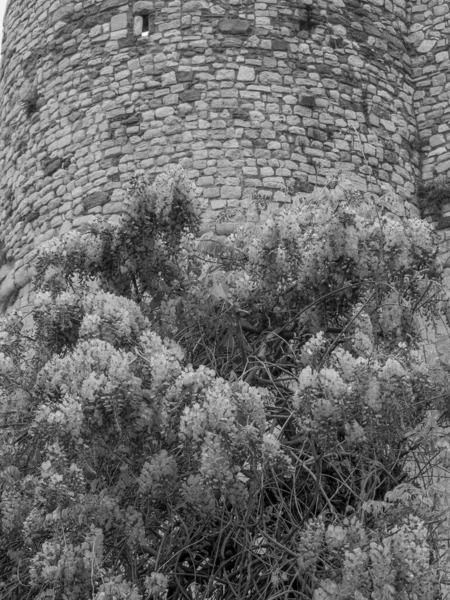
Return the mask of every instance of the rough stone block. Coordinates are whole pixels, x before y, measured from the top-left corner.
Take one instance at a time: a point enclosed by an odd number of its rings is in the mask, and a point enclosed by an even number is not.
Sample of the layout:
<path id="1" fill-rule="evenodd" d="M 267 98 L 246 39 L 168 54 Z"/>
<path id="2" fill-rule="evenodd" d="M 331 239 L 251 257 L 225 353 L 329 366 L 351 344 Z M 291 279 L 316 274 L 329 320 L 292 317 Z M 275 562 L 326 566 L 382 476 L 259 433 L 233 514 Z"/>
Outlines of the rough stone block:
<path id="1" fill-rule="evenodd" d="M 56 23 L 60 21 L 67 21 L 72 14 L 74 13 L 75 9 L 74 5 L 72 3 L 66 6 L 63 6 L 55 10 L 51 15 L 52 23 Z"/>
<path id="2" fill-rule="evenodd" d="M 275 51 L 280 51 L 285 52 L 289 49 L 289 45 L 287 41 L 285 40 L 279 39 L 275 39 L 273 40 L 272 41 L 272 49 Z"/>
<path id="3" fill-rule="evenodd" d="M 192 81 L 194 76 L 194 72 L 192 71 L 178 71 L 176 74 L 176 78 L 179 83 L 182 83 Z"/>
<path id="4" fill-rule="evenodd" d="M 254 81 L 256 77 L 255 70 L 253 67 L 243 65 L 239 67 L 239 69 L 237 79 L 239 81 L 244 81 L 248 82 L 250 81 Z"/>
<path id="5" fill-rule="evenodd" d="M 449 59 L 449 52 L 447 51 L 442 51 L 435 54 L 435 61 L 438 63 L 442 62 Z"/>
<path id="6" fill-rule="evenodd" d="M 219 22 L 219 31 L 224 34 L 241 35 L 247 35 L 251 32 L 252 26 L 250 22 L 246 20 L 242 19 L 224 19 Z"/>
<path id="7" fill-rule="evenodd" d="M 113 16 L 110 23 L 111 32 L 118 32 L 116 31 L 127 29 L 127 14 L 125 13 L 120 13 L 120 14 Z"/>
<path id="8" fill-rule="evenodd" d="M 109 193 L 99 191 L 89 194 L 83 198 L 83 206 L 86 211 L 88 211 L 92 208 L 105 205 L 109 199 Z"/>
<path id="9" fill-rule="evenodd" d="M 102 11 L 106 11 L 111 9 L 112 8 L 120 7 L 121 8 L 127 8 L 127 2 L 123 0 L 104 0 L 102 1 L 100 10 Z M 139 2 L 135 3 L 139 5 Z"/>
<path id="10" fill-rule="evenodd" d="M 192 12 L 196 12 L 200 11 L 204 9 L 208 9 L 209 7 L 208 3 L 204 0 L 189 0 L 183 4 L 183 12 L 185 13 Z"/>
<path id="11" fill-rule="evenodd" d="M 316 102 L 316 100 L 315 96 L 308 95 L 300 96 L 299 103 L 302 107 L 303 106 L 311 108 L 315 106 Z"/>
<path id="12" fill-rule="evenodd" d="M 142 16 L 138 15 L 134 17 L 133 32 L 135 36 L 141 36 L 143 31 L 143 20 Z"/>
<path id="13" fill-rule="evenodd" d="M 221 187 L 221 198 L 224 199 L 238 199 L 241 197 L 242 193 L 242 188 L 237 186 L 228 186 L 226 185 Z"/>
<path id="14" fill-rule="evenodd" d="M 234 80 L 236 75 L 236 73 L 234 69 L 217 69 L 215 77 L 218 81 L 223 80 Z"/>
<path id="15" fill-rule="evenodd" d="M 136 14 L 147 14 L 153 11 L 155 7 L 154 4 L 156 3 L 152 0 L 139 0 L 136 2 L 134 2 L 133 7 L 133 12 Z"/>
<path id="16" fill-rule="evenodd" d="M 437 42 L 437 40 L 424 40 L 419 46 L 417 49 L 417 52 L 422 53 L 428 53 L 433 49 Z"/>
<path id="17" fill-rule="evenodd" d="M 267 71 L 262 71 L 259 76 L 259 80 L 262 85 L 266 85 L 270 86 L 274 84 L 282 84 L 282 77 L 278 72 L 274 71 L 275 72 Z"/>
<path id="18" fill-rule="evenodd" d="M 430 137 L 429 142 L 430 146 L 434 147 L 439 146 L 444 146 L 445 148 L 446 142 L 446 136 L 445 136 L 441 134 L 437 134 Z"/>
<path id="19" fill-rule="evenodd" d="M 126 38 L 128 33 L 126 29 L 122 29 L 117 31 L 111 32 L 110 37 L 110 38 L 112 41 L 116 41 L 123 38 Z"/>
<path id="20" fill-rule="evenodd" d="M 194 102 L 201 99 L 201 91 L 197 89 L 192 89 L 184 91 L 180 94 L 180 98 L 181 102 L 185 103 L 190 102 Z"/>
<path id="21" fill-rule="evenodd" d="M 166 107 L 161 107 L 156 109 L 155 112 L 155 117 L 158 119 L 163 119 L 170 116 L 174 115 L 175 111 L 173 107 L 165 106 Z"/>
<path id="22" fill-rule="evenodd" d="M 220 196 L 220 189 L 217 187 L 210 187 L 212 188 L 207 188 L 203 189 L 203 197 L 208 199 L 215 198 Z"/>

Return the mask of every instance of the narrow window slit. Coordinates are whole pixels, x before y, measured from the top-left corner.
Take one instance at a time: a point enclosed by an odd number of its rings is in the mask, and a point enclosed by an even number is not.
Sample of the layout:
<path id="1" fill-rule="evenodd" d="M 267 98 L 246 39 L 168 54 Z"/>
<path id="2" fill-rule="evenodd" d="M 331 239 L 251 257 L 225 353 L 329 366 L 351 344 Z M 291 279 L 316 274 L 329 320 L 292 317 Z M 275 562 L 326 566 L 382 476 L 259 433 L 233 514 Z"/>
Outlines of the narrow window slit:
<path id="1" fill-rule="evenodd" d="M 150 31 L 149 14 L 145 14 L 143 15 L 142 16 L 142 37 L 145 37 L 149 36 Z"/>

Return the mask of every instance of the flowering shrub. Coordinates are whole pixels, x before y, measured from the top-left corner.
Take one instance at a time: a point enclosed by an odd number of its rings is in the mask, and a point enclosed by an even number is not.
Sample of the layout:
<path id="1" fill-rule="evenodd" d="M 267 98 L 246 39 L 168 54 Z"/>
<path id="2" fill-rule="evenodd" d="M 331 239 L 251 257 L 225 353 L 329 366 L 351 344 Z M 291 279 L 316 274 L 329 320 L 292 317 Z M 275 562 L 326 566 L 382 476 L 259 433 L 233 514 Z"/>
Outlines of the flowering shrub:
<path id="1" fill-rule="evenodd" d="M 144 178 L 136 180 L 122 218 L 117 224 L 97 223 L 91 236 L 71 234 L 47 244 L 39 255 L 32 325 L 26 325 L 16 312 L 3 318 L 0 336 L 0 514 L 0 595 L 8 599 L 105 600 L 277 598 L 407 600 L 438 598 L 442 563 L 436 524 L 442 521 L 442 494 L 438 486 L 422 486 L 420 475 L 429 467 L 423 459 L 416 471 L 412 468 L 418 452 L 447 457 L 448 449 L 424 421 L 438 390 L 421 354 L 421 320 L 437 316 L 443 296 L 432 231 L 425 223 L 403 216 L 392 201 L 376 204 L 345 188 L 294 203 L 276 215 L 267 215 L 261 227 L 240 231 L 217 252 L 203 252 L 191 238 L 199 221 L 199 204 L 182 171 L 174 169 L 151 184 Z"/>
<path id="2" fill-rule="evenodd" d="M 162 297 L 168 290 L 182 287 L 186 264 L 186 249 L 191 247 L 193 238 L 198 232 L 202 210 L 202 204 L 196 195 L 194 187 L 180 167 L 171 166 L 152 182 L 143 174 L 136 175 L 129 187 L 121 218 L 117 222 L 98 219 L 93 223 L 89 236 L 71 232 L 59 239 L 55 238 L 44 245 L 36 262 L 36 280 L 40 288 L 45 291 L 50 289 L 55 293 L 96 278 L 100 280 L 105 291 L 110 291 L 131 297 L 140 302 L 145 292 Z"/>
<path id="3" fill-rule="evenodd" d="M 244 511 L 248 496 L 247 478 L 240 479 L 247 462 L 258 478 L 272 469 L 279 470 L 279 457 L 265 450 L 267 424 L 263 394 L 241 382 L 231 384 L 220 379 L 209 369 L 194 370 L 186 364 L 179 346 L 154 334 L 138 306 L 128 299 L 102 292 L 87 291 L 79 294 L 78 305 L 84 316 L 78 327 L 77 343 L 68 343 L 64 352 L 50 352 L 54 341 L 42 336 L 36 344 L 44 363 L 37 366 L 28 404 L 15 412 L 17 438 L 8 452 L 2 452 L 2 542 L 5 552 L 2 568 L 4 595 L 21 598 L 27 589 L 32 596 L 42 598 L 50 592 L 59 598 L 144 598 L 147 589 L 170 577 L 173 548 L 159 556 L 161 537 L 177 535 L 181 549 L 190 528 L 208 529 L 222 511 Z M 43 311 L 43 299 L 38 295 L 35 308 L 40 328 L 45 322 L 51 332 L 52 315 Z M 63 293 L 57 306 L 73 307 L 73 296 Z M 165 570 L 164 577 L 145 580 L 149 572 L 157 573 L 159 563 Z M 282 458 L 279 442 L 275 439 L 272 445 Z M 117 321 L 110 320 L 114 306 Z M 24 329 L 8 336 L 24 334 Z"/>

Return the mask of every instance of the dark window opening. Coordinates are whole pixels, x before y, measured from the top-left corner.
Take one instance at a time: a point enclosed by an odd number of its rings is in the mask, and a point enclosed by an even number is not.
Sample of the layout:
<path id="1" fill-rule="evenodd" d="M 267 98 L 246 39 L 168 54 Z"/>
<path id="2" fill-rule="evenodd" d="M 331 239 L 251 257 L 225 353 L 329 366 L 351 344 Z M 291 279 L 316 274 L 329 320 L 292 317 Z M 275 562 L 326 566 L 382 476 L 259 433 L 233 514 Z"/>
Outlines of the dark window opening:
<path id="1" fill-rule="evenodd" d="M 309 31 L 312 29 L 311 18 L 311 13 L 310 11 L 307 7 L 306 9 L 302 9 L 300 12 L 299 27 L 300 31 Z"/>
<path id="2" fill-rule="evenodd" d="M 146 37 L 149 35 L 150 31 L 150 25 L 149 14 L 146 14 L 142 15 L 142 34 L 140 34 L 144 37 Z"/>
<path id="3" fill-rule="evenodd" d="M 299 15 L 298 26 L 300 32 L 312 32 L 319 23 L 318 15 L 312 6 L 307 6 L 307 7 L 300 9 Z"/>

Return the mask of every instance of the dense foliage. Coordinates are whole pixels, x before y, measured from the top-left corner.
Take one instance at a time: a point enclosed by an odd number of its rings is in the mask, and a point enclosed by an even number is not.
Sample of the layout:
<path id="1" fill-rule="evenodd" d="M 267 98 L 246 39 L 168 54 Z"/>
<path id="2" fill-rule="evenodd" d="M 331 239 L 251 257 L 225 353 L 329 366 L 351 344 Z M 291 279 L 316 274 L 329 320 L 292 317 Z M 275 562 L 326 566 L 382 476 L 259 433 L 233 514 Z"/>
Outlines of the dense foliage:
<path id="1" fill-rule="evenodd" d="M 439 316 L 444 296 L 432 228 L 418 218 L 408 217 L 394 198 L 369 199 L 342 184 L 293 201 L 285 209 L 261 214 L 261 225 L 248 225 L 226 240 L 211 238 L 196 242 L 202 206 L 181 169 L 172 169 L 151 183 L 142 175 L 134 181 L 120 221 L 96 223 L 90 235 L 73 233 L 45 244 L 36 263 L 36 295 L 29 319 L 15 312 L 3 318 L 0 338 L 1 448 L 0 595 L 5 598 L 75 600 L 218 599 L 413 600 L 439 598 L 440 581 L 447 565 L 440 538 L 445 535 L 442 487 L 426 479 L 434 461 L 444 466 L 448 456 L 429 411 L 438 407 L 445 416 L 445 403 L 422 353 L 422 336 Z"/>

